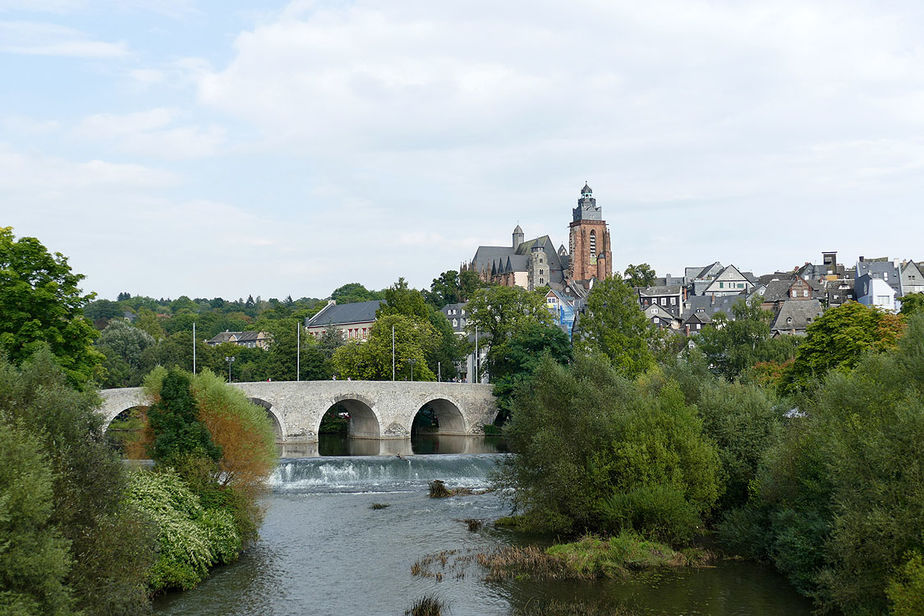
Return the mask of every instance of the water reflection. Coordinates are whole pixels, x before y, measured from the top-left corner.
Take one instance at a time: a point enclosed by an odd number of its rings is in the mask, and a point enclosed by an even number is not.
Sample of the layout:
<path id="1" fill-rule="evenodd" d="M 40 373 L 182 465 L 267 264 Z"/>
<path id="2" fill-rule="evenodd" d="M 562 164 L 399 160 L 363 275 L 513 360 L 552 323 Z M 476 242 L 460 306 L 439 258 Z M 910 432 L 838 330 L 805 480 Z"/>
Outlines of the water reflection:
<path id="1" fill-rule="evenodd" d="M 358 456 L 409 455 L 502 453 L 508 451 L 501 436 L 467 436 L 415 433 L 410 439 L 355 439 L 343 434 L 321 434 L 316 442 L 301 442 L 289 441 L 277 444 L 277 450 L 280 458 L 299 458 L 325 456 Z"/>

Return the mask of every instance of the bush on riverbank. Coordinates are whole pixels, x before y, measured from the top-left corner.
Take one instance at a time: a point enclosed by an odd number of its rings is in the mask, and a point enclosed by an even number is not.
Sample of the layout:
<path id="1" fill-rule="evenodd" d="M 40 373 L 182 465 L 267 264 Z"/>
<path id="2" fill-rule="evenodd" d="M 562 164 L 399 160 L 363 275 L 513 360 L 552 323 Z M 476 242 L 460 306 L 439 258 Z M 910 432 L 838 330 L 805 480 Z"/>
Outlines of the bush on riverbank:
<path id="1" fill-rule="evenodd" d="M 720 494 L 718 454 L 714 445 L 702 435 L 702 425 L 695 408 L 688 406 L 678 386 L 657 373 L 630 380 L 617 374 L 605 361 L 581 355 L 569 369 L 549 360 L 541 362 L 529 387 L 520 387 L 514 399 L 514 412 L 504 431 L 515 454 L 504 461 L 495 481 L 503 488 L 514 488 L 510 496 L 519 515 L 519 528 L 573 535 L 585 532 L 604 532 L 616 534 L 629 529 L 655 540 L 680 543 L 689 540 L 703 524 L 703 520 Z"/>
<path id="2" fill-rule="evenodd" d="M 51 470 L 51 512 L 47 520 L 48 532 L 60 535 L 67 548 L 70 565 L 63 581 L 74 600 L 73 608 L 87 616 L 143 613 L 148 606 L 147 570 L 155 560 L 156 537 L 154 528 L 147 518 L 125 503 L 124 496 L 128 486 L 128 472 L 118 456 L 108 447 L 102 431 L 103 417 L 96 412 L 98 397 L 94 391 L 78 391 L 70 385 L 55 356 L 43 347 L 17 369 L 0 356 L 0 418 L 30 436 L 29 445 Z M 22 543 L 24 536 L 4 535 L 3 539 L 10 542 L 0 555 L 37 549 L 38 544 Z M 13 485 L 0 489 L 0 505 L 17 492 Z M 13 588 L 27 579 L 20 576 L 13 580 L 0 582 L 0 588 Z M 39 480 L 34 488 L 38 497 L 44 489 Z M 60 613 L 49 607 L 40 613 Z M 41 585 L 33 587 L 44 594 Z M 49 561 L 49 572 L 56 571 Z"/>
<path id="3" fill-rule="evenodd" d="M 173 469 L 151 471 L 139 470 L 132 474 L 127 500 L 155 522 L 159 530 L 159 546 L 158 557 L 149 574 L 149 582 L 154 591 L 175 588 L 186 590 L 194 587 L 208 575 L 209 568 L 216 565 L 233 562 L 239 555 L 243 542 L 236 528 L 232 514 L 222 507 L 204 508 L 200 499 Z"/>
<path id="4" fill-rule="evenodd" d="M 889 612 L 890 604 L 895 613 L 915 613 L 914 590 L 924 586 L 919 554 L 924 553 L 924 460 L 920 454 L 924 444 L 924 314 L 911 320 L 895 351 L 865 356 L 852 371 L 835 371 L 807 397 L 801 407 L 805 416 L 792 419 L 781 442 L 767 451 L 752 487 L 753 497 L 747 507 L 733 512 L 719 528 L 721 538 L 740 552 L 770 560 L 790 579 L 799 591 L 813 597 L 821 610 L 838 610 L 849 615 Z"/>

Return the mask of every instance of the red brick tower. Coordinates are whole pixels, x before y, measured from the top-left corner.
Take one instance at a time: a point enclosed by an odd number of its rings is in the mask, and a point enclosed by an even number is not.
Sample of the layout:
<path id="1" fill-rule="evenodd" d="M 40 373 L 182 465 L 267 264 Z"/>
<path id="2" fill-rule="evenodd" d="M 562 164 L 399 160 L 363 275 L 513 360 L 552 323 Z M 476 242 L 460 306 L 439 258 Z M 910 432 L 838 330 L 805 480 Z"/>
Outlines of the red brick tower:
<path id="1" fill-rule="evenodd" d="M 606 279 L 612 275 L 612 258 L 610 246 L 610 234 L 605 221 L 602 218 L 602 212 L 592 195 L 592 190 L 586 182 L 577 206 L 573 211 L 573 220 L 570 224 L 570 257 L 569 276 L 570 280 Z"/>

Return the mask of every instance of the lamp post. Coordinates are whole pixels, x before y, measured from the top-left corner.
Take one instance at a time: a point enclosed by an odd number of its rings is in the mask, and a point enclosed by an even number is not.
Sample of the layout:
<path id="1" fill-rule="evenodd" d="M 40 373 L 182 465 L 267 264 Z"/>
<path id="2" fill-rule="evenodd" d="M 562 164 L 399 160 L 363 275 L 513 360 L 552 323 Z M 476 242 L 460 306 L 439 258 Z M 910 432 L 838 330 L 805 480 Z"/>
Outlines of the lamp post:
<path id="1" fill-rule="evenodd" d="M 416 359 L 409 359 L 408 362 L 410 365 L 410 380 L 413 381 L 413 374 L 414 364 L 416 363 Z"/>
<path id="2" fill-rule="evenodd" d="M 225 360 L 228 364 L 228 382 L 231 383 L 232 381 L 232 372 L 231 370 L 232 364 L 235 360 L 235 356 L 227 356 L 226 355 Z"/>

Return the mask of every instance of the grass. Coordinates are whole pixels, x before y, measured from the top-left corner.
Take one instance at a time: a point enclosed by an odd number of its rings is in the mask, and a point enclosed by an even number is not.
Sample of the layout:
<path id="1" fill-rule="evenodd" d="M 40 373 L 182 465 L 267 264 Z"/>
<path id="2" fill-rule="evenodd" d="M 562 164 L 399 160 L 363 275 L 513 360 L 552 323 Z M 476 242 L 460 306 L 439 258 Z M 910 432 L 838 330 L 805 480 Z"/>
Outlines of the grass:
<path id="1" fill-rule="evenodd" d="M 624 532 L 619 535 L 607 539 L 589 536 L 573 543 L 554 545 L 544 550 L 536 546 L 503 548 L 492 553 L 478 555 L 478 562 L 490 571 L 488 578 L 495 580 L 524 577 L 555 580 L 611 578 L 623 579 L 635 572 L 670 567 L 704 566 L 712 559 L 712 555 L 703 550 L 689 550 L 678 552 L 664 544 L 648 541 L 631 532 Z"/>
<path id="2" fill-rule="evenodd" d="M 473 532 L 477 532 L 479 530 L 483 527 L 484 521 L 479 519 L 464 519 L 463 521 L 467 526 L 469 531 Z"/>
<path id="3" fill-rule="evenodd" d="M 556 601 L 552 600 L 544 602 L 528 602 L 525 606 L 514 608 L 511 616 L 633 616 L 633 612 L 620 606 L 592 604 L 581 602 L 577 603 Z"/>
<path id="4" fill-rule="evenodd" d="M 442 616 L 445 605 L 443 601 L 436 597 L 431 595 L 425 595 L 415 601 L 411 608 L 405 611 L 405 616 Z"/>
<path id="5" fill-rule="evenodd" d="M 371 503 L 370 508 L 374 510 L 379 510 L 384 509 L 390 506 L 390 504 L 384 503 Z"/>

